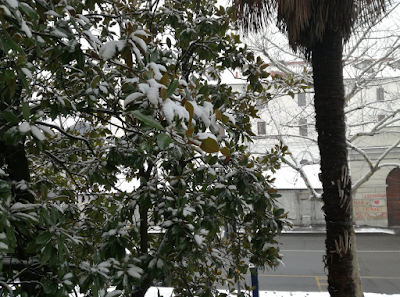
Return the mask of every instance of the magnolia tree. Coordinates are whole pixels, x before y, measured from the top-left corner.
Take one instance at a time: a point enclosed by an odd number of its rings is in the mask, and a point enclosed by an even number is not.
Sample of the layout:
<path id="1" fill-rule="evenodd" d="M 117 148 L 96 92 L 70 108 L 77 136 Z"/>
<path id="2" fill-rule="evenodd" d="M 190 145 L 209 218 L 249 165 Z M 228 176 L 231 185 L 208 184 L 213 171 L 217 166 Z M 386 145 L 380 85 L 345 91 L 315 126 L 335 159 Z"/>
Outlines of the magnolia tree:
<path id="1" fill-rule="evenodd" d="M 381 16 L 366 28 L 358 28 L 345 46 L 344 57 L 344 73 L 346 93 L 346 105 L 345 110 L 347 126 L 347 136 L 348 146 L 357 158 L 366 162 L 368 169 L 362 174 L 358 180 L 353 180 L 352 190 L 354 194 L 375 172 L 384 167 L 400 165 L 396 163 L 385 161 L 389 153 L 400 144 L 398 137 L 393 137 L 391 142 L 385 143 L 386 149 L 372 159 L 364 148 L 373 144 L 373 137 L 395 132 L 392 128 L 399 125 L 400 118 L 399 109 L 400 105 L 398 85 L 400 74 L 399 54 L 400 38 L 398 34 L 399 29 L 395 20 L 399 18 L 400 4 L 396 3 L 387 10 L 385 14 Z M 303 169 L 303 165 L 318 164 L 320 160 L 317 142 L 317 134 L 314 128 L 315 124 L 315 112 L 313 104 L 313 84 L 311 68 L 301 55 L 293 53 L 289 48 L 286 40 L 278 30 L 269 25 L 267 32 L 250 36 L 247 42 L 252 50 L 269 60 L 268 70 L 276 76 L 275 81 L 285 78 L 275 92 L 271 92 L 273 100 L 260 111 L 260 116 L 266 124 L 265 135 L 259 135 L 257 141 L 250 145 L 251 152 L 256 155 L 262 155 L 273 139 L 285 144 L 291 154 L 286 156 L 285 163 L 299 172 L 299 176 L 304 180 L 311 193 L 312 199 L 320 200 L 321 196 L 312 186 L 312 182 Z M 293 86 L 287 85 L 290 81 L 298 82 Z"/>
<path id="2" fill-rule="evenodd" d="M 266 76 L 260 59 L 255 60 L 239 42 L 231 16 L 231 8 L 217 7 L 215 1 L 206 0 L 192 1 L 78 1 L 1 0 L 0 9 L 1 30 L 0 105 L 0 295 L 37 296 L 89 296 L 143 296 L 151 285 L 160 280 L 175 288 L 175 293 L 184 296 L 209 296 L 217 293 L 216 285 L 238 280 L 251 262 L 259 267 L 275 267 L 281 259 L 274 238 L 285 225 L 284 211 L 275 205 L 276 194 L 269 177 L 262 174 L 264 169 L 276 170 L 285 152 L 284 146 L 277 146 L 259 161 L 250 156 L 244 143 L 252 135 L 250 120 L 258 114 L 255 105 L 263 89 L 258 80 Z M 248 64 L 248 90 L 238 95 L 220 81 L 220 72 Z M 128 190 L 120 182 L 135 181 L 135 186 Z M 218 236 L 228 225 L 231 232 Z"/>

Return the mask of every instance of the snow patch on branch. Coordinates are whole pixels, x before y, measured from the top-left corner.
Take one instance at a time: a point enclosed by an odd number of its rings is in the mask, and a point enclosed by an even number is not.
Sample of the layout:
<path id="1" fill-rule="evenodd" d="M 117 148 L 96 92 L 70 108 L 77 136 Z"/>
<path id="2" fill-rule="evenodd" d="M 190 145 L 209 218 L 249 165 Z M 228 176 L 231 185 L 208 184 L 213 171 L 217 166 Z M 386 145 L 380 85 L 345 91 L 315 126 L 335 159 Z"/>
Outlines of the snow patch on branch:
<path id="1" fill-rule="evenodd" d="M 104 60 L 108 60 L 112 58 L 125 47 L 126 43 L 126 41 L 124 40 L 120 40 L 116 41 L 110 41 L 102 45 L 99 51 L 99 56 Z"/>
<path id="2" fill-rule="evenodd" d="M 147 81 L 147 85 L 146 83 L 142 83 L 138 85 L 139 90 L 144 94 L 146 94 L 148 99 L 153 105 L 157 105 L 160 101 L 159 90 L 161 88 L 167 88 L 162 84 L 158 83 L 155 79 L 150 79 Z"/>
<path id="3" fill-rule="evenodd" d="M 166 118 L 168 122 L 172 122 L 175 115 L 186 120 L 189 120 L 189 113 L 184 107 L 179 104 L 175 103 L 175 102 L 168 98 L 164 103 L 162 109 Z"/>

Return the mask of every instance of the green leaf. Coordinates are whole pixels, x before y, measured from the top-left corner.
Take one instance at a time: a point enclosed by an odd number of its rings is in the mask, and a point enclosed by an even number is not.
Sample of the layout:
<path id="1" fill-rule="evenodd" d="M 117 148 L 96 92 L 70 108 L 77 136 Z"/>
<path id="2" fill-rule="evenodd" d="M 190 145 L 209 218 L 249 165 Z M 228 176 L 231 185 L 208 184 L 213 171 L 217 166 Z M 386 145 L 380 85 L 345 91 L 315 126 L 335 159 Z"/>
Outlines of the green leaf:
<path id="1" fill-rule="evenodd" d="M 132 113 L 135 117 L 135 118 L 149 126 L 156 128 L 158 130 L 164 130 L 164 127 L 156 120 L 153 117 L 142 114 L 140 111 L 136 110 L 135 111 L 131 111 L 131 115 Z"/>
<path id="2" fill-rule="evenodd" d="M 41 245 L 42 246 L 48 243 L 51 239 L 52 235 L 51 233 L 46 231 L 46 232 L 41 233 L 36 239 L 35 242 L 37 245 Z"/>
<path id="3" fill-rule="evenodd" d="M 64 251 L 66 251 L 66 249 L 61 237 L 59 237 L 57 238 L 58 252 L 58 256 L 60 261 L 63 261 L 64 259 Z"/>
<path id="4" fill-rule="evenodd" d="M 16 43 L 13 40 L 7 31 L 8 30 L 3 30 L 3 34 L 4 34 L 6 38 L 6 42 L 7 46 L 11 49 L 16 53 L 18 52 L 19 53 L 22 55 L 24 55 L 25 54 L 21 47 Z"/>
<path id="5" fill-rule="evenodd" d="M 21 139 L 21 135 L 17 127 L 13 126 L 15 127 L 12 127 L 4 133 L 3 137 L 3 141 L 8 145 L 14 145 L 18 143 Z"/>
<path id="6" fill-rule="evenodd" d="M 4 199 L 8 198 L 11 194 L 11 183 L 7 181 L 5 181 L 0 179 L 0 199 Z M 0 230 L 2 229 L 0 223 Z"/>
<path id="7" fill-rule="evenodd" d="M 99 82 L 101 77 L 99 76 L 101 75 L 98 75 L 94 77 L 91 83 L 91 88 L 94 89 L 95 89 Z"/>
<path id="8" fill-rule="evenodd" d="M 83 69 L 83 68 L 85 64 L 85 57 L 80 47 L 78 46 L 77 45 L 75 53 L 76 57 L 77 65 L 78 63 L 78 68 Z"/>
<path id="9" fill-rule="evenodd" d="M 179 84 L 179 82 L 180 81 L 176 80 L 174 81 L 168 86 L 167 91 L 167 98 L 171 96 L 175 91 L 177 88 Z"/>
<path id="10" fill-rule="evenodd" d="M 201 140 L 202 144 L 201 143 L 200 148 L 204 151 L 208 153 L 214 153 L 219 151 L 219 147 L 217 141 L 214 139 L 209 137 L 206 139 Z"/>
<path id="11" fill-rule="evenodd" d="M 29 105 L 24 102 L 22 102 L 22 106 L 23 116 L 26 121 L 28 121 L 30 116 L 30 109 Z"/>
<path id="12" fill-rule="evenodd" d="M 160 149 L 164 150 L 168 148 L 172 140 L 171 140 L 170 136 L 164 133 L 162 133 L 157 135 L 157 144 Z"/>
<path id="13" fill-rule="evenodd" d="M 27 236 L 29 235 L 29 232 L 26 224 L 18 221 L 15 221 L 14 223 L 20 233 Z"/>
<path id="14" fill-rule="evenodd" d="M 55 120 L 57 117 L 59 113 L 58 105 L 57 104 L 53 104 L 51 107 L 50 114 L 52 120 Z"/>
<path id="15" fill-rule="evenodd" d="M 274 215 L 275 217 L 279 217 L 283 215 L 284 213 L 284 209 L 278 209 L 274 211 Z"/>
<path id="16" fill-rule="evenodd" d="M 41 257 L 40 261 L 41 265 L 43 265 L 47 263 L 53 255 L 53 248 L 50 242 L 49 244 L 47 244 L 42 254 L 41 253 Z"/>
<path id="17" fill-rule="evenodd" d="M 27 15 L 29 19 L 33 20 L 37 20 L 38 19 L 38 15 L 36 11 L 26 3 L 22 2 L 19 2 L 19 7 L 22 12 Z"/>
<path id="18" fill-rule="evenodd" d="M 17 124 L 19 123 L 19 119 L 14 113 L 10 111 L 5 110 L 0 113 L 0 114 L 5 120 L 13 124 Z"/>

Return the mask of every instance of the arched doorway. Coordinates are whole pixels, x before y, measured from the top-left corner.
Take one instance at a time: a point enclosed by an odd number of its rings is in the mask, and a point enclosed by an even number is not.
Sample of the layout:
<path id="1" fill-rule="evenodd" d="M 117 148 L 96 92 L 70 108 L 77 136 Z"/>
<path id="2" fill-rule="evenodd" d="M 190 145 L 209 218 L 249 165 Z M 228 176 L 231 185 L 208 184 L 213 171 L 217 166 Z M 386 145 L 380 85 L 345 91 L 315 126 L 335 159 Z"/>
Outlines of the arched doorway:
<path id="1" fill-rule="evenodd" d="M 394 168 L 389 174 L 386 180 L 387 187 L 386 191 L 387 195 L 387 199 L 388 221 L 388 226 L 400 226 L 400 168 Z"/>

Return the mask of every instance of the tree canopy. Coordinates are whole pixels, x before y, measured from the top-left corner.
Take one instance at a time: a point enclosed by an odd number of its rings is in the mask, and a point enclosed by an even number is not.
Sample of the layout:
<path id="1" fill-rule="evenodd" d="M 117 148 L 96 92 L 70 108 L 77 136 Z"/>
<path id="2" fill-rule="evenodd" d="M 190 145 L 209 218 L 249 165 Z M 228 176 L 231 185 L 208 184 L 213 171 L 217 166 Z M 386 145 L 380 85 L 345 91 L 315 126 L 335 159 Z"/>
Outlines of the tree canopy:
<path id="1" fill-rule="evenodd" d="M 79 291 L 86 296 L 143 296 L 151 284 L 161 279 L 176 288 L 176 294 L 184 296 L 208 296 L 216 293 L 216 284 L 238 279 L 248 268 L 248 261 L 260 267 L 275 267 L 280 261 L 279 249 L 275 247 L 275 237 L 285 225 L 285 213 L 275 204 L 276 194 L 272 186 L 273 177 L 262 174 L 264 169 L 278 169 L 286 148 L 278 145 L 258 161 L 249 155 L 244 144 L 252 134 L 250 119 L 257 116 L 256 102 L 264 91 L 259 79 L 267 77 L 261 59 L 255 59 L 240 42 L 230 8 L 219 7 L 211 0 L 187 1 L 95 0 L 79 1 L 5 0 L 0 3 L 0 140 L 0 295 L 43 296 L 76 296 Z M 248 91 L 239 95 L 220 82 L 221 72 L 247 66 Z M 119 185 L 134 180 L 136 185 L 128 189 Z M 218 234 L 228 226 L 231 231 L 224 238 Z"/>

